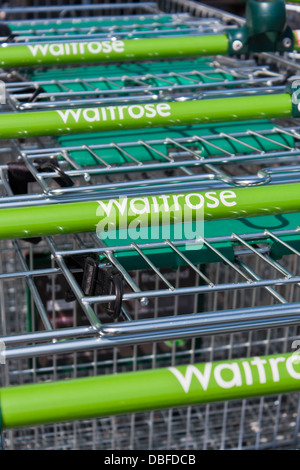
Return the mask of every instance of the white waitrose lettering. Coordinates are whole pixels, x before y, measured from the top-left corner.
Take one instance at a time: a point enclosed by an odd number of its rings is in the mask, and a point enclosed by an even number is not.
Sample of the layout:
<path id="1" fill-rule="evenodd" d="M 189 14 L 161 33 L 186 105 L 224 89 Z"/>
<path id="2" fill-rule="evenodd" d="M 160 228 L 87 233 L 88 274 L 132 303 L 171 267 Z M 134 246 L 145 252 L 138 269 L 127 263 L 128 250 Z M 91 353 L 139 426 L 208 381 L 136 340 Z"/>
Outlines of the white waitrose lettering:
<path id="1" fill-rule="evenodd" d="M 290 376 L 296 379 L 300 380 L 300 373 L 295 371 L 293 363 L 298 364 L 298 357 L 293 355 L 287 359 L 286 364 L 287 369 Z"/>
<path id="2" fill-rule="evenodd" d="M 185 393 L 189 392 L 191 387 L 193 376 L 205 392 L 208 388 L 213 377 L 219 387 L 223 389 L 227 389 L 244 386 L 252 386 L 254 383 L 254 378 L 261 384 L 267 383 L 266 370 L 272 373 L 269 376 L 268 381 L 273 383 L 280 382 L 280 374 L 284 374 L 281 379 L 286 380 L 286 373 L 292 378 L 300 381 L 300 373 L 294 367 L 299 364 L 296 356 L 292 355 L 288 357 L 283 356 L 266 358 L 254 357 L 252 361 L 228 362 L 217 364 L 213 369 L 213 363 L 205 363 L 203 372 L 197 367 L 193 365 L 186 366 L 185 373 L 174 367 L 169 367 L 169 371 L 177 378 Z M 230 377 L 225 379 L 223 371 L 226 371 L 226 369 L 230 371 Z M 193 381 L 194 385 L 198 383 Z"/>
<path id="3" fill-rule="evenodd" d="M 242 364 L 244 371 L 246 380 L 246 384 L 248 385 L 252 385 L 253 383 L 253 379 L 250 364 L 248 362 L 244 361 L 243 360 Z"/>
<path id="4" fill-rule="evenodd" d="M 271 367 L 273 376 L 273 380 L 274 382 L 278 382 L 280 380 L 278 367 L 278 363 L 280 362 L 284 362 L 284 358 L 280 357 L 278 358 L 272 358 L 269 360 Z"/>
<path id="5" fill-rule="evenodd" d="M 208 207 L 209 205 L 206 200 L 209 193 L 190 193 L 186 194 L 152 196 L 151 198 L 137 198 L 129 200 L 126 197 L 118 199 L 111 199 L 107 201 L 97 201 L 105 212 L 107 216 L 110 216 L 113 208 L 119 210 L 123 216 L 128 203 L 131 211 L 137 214 L 164 213 L 162 212 L 168 213 L 174 211 L 183 211 L 187 207 L 196 210 L 202 208 L 205 203 Z M 222 191 L 219 196 L 216 194 L 214 207 L 218 207 L 220 205 L 222 198 L 221 199 Z M 190 200 L 192 198 L 198 197 L 200 203 L 192 204 Z M 234 197 L 237 198 L 236 194 L 232 192 Z M 224 199 L 224 205 L 227 205 Z M 178 198 L 182 198 L 181 202 Z M 233 201 L 229 204 L 233 205 Z M 138 202 L 138 206 L 135 204 Z M 235 201 L 234 205 L 237 204 Z"/>
<path id="6" fill-rule="evenodd" d="M 241 386 L 242 384 L 242 379 L 241 375 L 240 370 L 237 363 L 232 363 L 234 364 L 220 364 L 216 366 L 214 371 L 215 377 L 215 379 L 220 386 L 225 389 L 234 387 L 235 386 Z M 230 380 L 225 380 L 222 376 L 221 372 L 226 369 L 231 371 L 233 374 L 233 378 Z"/>
<path id="7" fill-rule="evenodd" d="M 266 360 L 262 359 L 259 357 L 255 357 L 251 364 L 257 366 L 258 371 L 259 375 L 260 383 L 266 383 L 266 375 L 264 366 L 267 362 Z"/>
<path id="8" fill-rule="evenodd" d="M 45 57 L 48 54 L 56 57 L 59 56 L 66 56 L 89 53 L 92 54 L 98 54 L 102 53 L 105 54 L 113 52 L 120 53 L 124 52 L 125 45 L 123 41 L 117 40 L 119 41 L 105 41 L 83 42 L 62 43 L 29 45 L 27 46 L 29 50 L 34 57 L 43 56 Z"/>
<path id="9" fill-rule="evenodd" d="M 28 47 L 34 57 L 38 54 L 39 50 L 43 56 L 45 56 L 49 47 L 49 45 L 47 44 L 45 45 L 29 45 Z"/>
<path id="10" fill-rule="evenodd" d="M 205 363 L 204 374 L 196 367 L 192 365 L 187 366 L 186 370 L 186 374 L 184 375 L 177 369 L 173 367 L 168 368 L 175 376 L 178 380 L 182 386 L 183 390 L 188 394 L 190 387 L 194 374 L 204 390 L 207 390 L 209 383 L 210 377 L 211 375 L 212 363 Z"/>
<path id="11" fill-rule="evenodd" d="M 227 206 L 231 206 L 235 205 L 235 202 L 229 202 L 225 200 L 227 199 L 231 199 L 235 197 L 235 193 L 232 191 L 222 191 L 220 195 L 220 198 L 223 204 Z"/>
<path id="12" fill-rule="evenodd" d="M 105 201 L 98 201 L 100 205 L 101 206 L 97 208 L 97 212 L 96 215 L 102 215 L 101 212 L 101 207 L 105 212 L 108 217 L 111 213 L 113 205 L 115 205 L 123 216 L 124 214 L 127 203 L 127 198 L 124 198 L 119 201 L 114 199 L 112 199 L 108 200 L 106 204 Z"/>
<path id="13" fill-rule="evenodd" d="M 121 121 L 127 118 L 140 119 L 144 117 L 149 118 L 153 118 L 157 116 L 166 117 L 171 116 L 171 105 L 164 103 L 162 108 L 161 104 L 133 105 L 113 106 L 97 108 L 78 109 L 56 110 L 59 115 L 65 124 L 69 123 L 74 121 L 78 123 L 82 119 L 88 122 L 111 121 Z M 223 191 L 228 193 L 232 191 Z"/>
<path id="14" fill-rule="evenodd" d="M 145 198 L 135 198 L 130 201 L 130 209 L 131 209 L 133 213 L 138 214 L 150 213 L 150 208 L 149 201 Z M 135 206 L 135 205 L 138 201 L 138 207 Z M 143 204 L 144 206 L 141 205 Z"/>

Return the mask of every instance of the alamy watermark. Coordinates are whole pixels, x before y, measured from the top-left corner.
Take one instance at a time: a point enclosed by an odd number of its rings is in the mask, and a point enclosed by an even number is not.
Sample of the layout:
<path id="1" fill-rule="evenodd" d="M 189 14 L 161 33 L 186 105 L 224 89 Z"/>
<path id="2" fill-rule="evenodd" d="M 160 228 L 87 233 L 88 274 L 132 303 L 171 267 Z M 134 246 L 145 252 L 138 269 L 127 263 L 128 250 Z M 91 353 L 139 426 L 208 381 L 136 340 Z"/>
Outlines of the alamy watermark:
<path id="1" fill-rule="evenodd" d="M 187 241 L 186 248 L 197 249 L 201 248 L 201 241 L 204 236 L 204 211 L 209 218 L 213 209 L 231 208 L 237 204 L 237 195 L 233 190 L 212 191 L 187 193 L 153 195 L 145 197 L 122 197 L 98 201 L 98 206 L 96 214 L 99 219 L 96 230 L 97 236 L 103 240 L 126 240 L 129 236 L 132 241 L 145 240 L 158 241 L 169 239 Z M 197 245 L 192 246 L 191 241 L 196 241 Z"/>
<path id="2" fill-rule="evenodd" d="M 188 195 L 165 195 L 149 197 L 144 197 L 111 199 L 107 201 L 98 201 L 99 205 L 96 213 L 99 218 L 96 230 L 97 236 L 102 240 L 106 240 L 121 241 L 130 238 L 133 242 L 143 240 L 160 241 L 168 239 L 186 241 L 186 249 L 200 249 L 202 246 L 202 240 L 204 236 L 204 199 L 202 195 L 194 193 Z"/>

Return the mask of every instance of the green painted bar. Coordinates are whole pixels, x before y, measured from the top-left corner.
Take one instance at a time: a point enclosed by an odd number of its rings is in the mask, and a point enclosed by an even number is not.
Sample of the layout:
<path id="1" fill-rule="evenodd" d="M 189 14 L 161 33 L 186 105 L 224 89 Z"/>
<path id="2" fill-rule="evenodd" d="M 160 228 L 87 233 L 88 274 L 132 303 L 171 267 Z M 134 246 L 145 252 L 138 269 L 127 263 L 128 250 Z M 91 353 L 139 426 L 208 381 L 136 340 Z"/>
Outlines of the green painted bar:
<path id="1" fill-rule="evenodd" d="M 261 95 L 227 98 L 179 102 L 140 104 L 91 108 L 15 113 L 0 114 L 0 138 L 20 138 L 57 135 L 63 135 L 84 132 L 91 132 L 127 129 L 137 129 L 153 127 L 164 127 L 185 125 L 206 124 L 213 122 L 222 122 L 271 118 L 291 117 L 293 112 L 291 96 L 287 93 L 281 94 Z"/>
<path id="2" fill-rule="evenodd" d="M 86 63 L 91 62 L 95 63 L 112 61 L 116 62 L 133 60 L 174 58 L 226 54 L 228 53 L 228 39 L 226 34 L 217 35 L 180 37 L 172 37 L 130 40 L 123 40 L 91 41 L 90 38 L 87 42 L 81 41 L 70 41 L 45 44 L 46 43 L 23 45 L 9 45 L 5 44 L 0 46 L 0 65 L 3 67 L 16 67 L 64 64 Z"/>
<path id="3" fill-rule="evenodd" d="M 234 188 L 212 191 L 175 194 L 161 194 L 156 196 L 113 199 L 98 201 L 89 201 L 73 203 L 53 204 L 0 209 L 0 239 L 23 238 L 47 235 L 103 231 L 106 223 L 109 223 L 110 230 L 127 228 L 131 227 L 138 221 L 140 225 L 149 227 L 169 223 L 187 223 L 202 217 L 202 209 L 204 220 L 230 219 L 286 213 L 300 212 L 300 184 L 295 182 L 290 184 L 271 185 L 243 188 Z"/>
<path id="4" fill-rule="evenodd" d="M 298 355 L 288 354 L 277 355 L 200 364 L 85 378 L 48 383 L 8 387 L 0 389 L 0 404 L 3 428 L 11 428 L 113 415 L 204 403 L 300 391 L 300 363 Z"/>

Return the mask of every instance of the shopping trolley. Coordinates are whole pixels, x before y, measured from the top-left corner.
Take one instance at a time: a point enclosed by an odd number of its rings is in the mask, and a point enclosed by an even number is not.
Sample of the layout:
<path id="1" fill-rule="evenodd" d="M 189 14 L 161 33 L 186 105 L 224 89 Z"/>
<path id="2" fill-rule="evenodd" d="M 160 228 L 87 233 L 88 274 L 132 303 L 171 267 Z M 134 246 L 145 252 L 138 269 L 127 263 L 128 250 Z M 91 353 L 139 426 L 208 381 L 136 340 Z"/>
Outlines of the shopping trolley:
<path id="1" fill-rule="evenodd" d="M 47 21 L 46 25 L 41 22 L 37 21 L 29 31 L 25 30 L 17 24 L 3 24 L 3 38 L 4 42 L 1 47 L 1 66 L 14 66 L 49 65 L 75 63 L 121 61 L 149 59 L 162 59 L 176 57 L 222 54 L 239 55 L 254 52 L 270 51 L 275 52 L 288 52 L 298 48 L 298 32 L 291 29 L 286 23 L 285 5 L 282 0 L 274 0 L 270 2 L 262 2 L 255 0 L 248 0 L 246 14 L 246 21 L 242 26 L 233 28 L 227 26 L 226 30 L 220 34 L 199 34 L 197 22 L 181 25 L 172 22 L 170 18 L 165 18 L 165 24 L 151 24 L 151 19 L 146 18 L 150 24 L 137 23 L 137 28 L 133 27 L 130 32 L 122 30 L 122 22 L 118 21 L 117 28 L 110 28 L 111 32 L 108 36 L 109 27 L 105 18 L 103 26 L 96 21 L 89 25 L 92 41 L 83 40 L 80 26 L 84 32 L 84 23 L 82 19 L 78 32 L 69 21 L 55 22 Z M 145 4 L 145 12 L 151 11 L 151 4 Z M 214 22 L 207 29 L 218 30 Z M 65 40 L 73 34 L 72 42 Z M 106 37 L 106 41 L 101 41 L 102 37 Z M 48 32 L 48 36 L 44 31 L 45 27 Z M 120 8 L 120 4 L 116 4 L 116 8 Z"/>
<path id="2" fill-rule="evenodd" d="M 1 285 L 3 292 L 1 313 L 6 363 L 1 379 L 6 386 L 1 393 L 3 428 L 28 427 L 4 432 L 5 447 L 135 449 L 261 448 L 296 447 L 298 436 L 298 369 L 292 358 L 292 342 L 298 338 L 298 291 L 297 259 L 299 255 L 298 218 L 298 136 L 296 122 L 251 121 L 229 129 L 226 123 L 193 126 L 194 134 L 184 134 L 188 129 L 149 129 L 141 140 L 135 129 L 121 132 L 116 146 L 111 146 L 111 134 L 92 135 L 59 137 L 58 145 L 51 148 L 36 142 L 30 149 L 25 141 L 14 145 L 37 183 L 29 194 L 13 194 L 14 168 L 4 165 L 1 169 L 3 195 L 0 213 L 8 219 L 1 230 L 1 238 L 44 237 L 37 244 L 14 240 L 3 243 Z M 151 244 L 143 226 L 139 240 L 133 243 L 133 231 L 116 229 L 117 244 L 109 238 L 104 243 L 94 234 L 95 221 L 90 218 L 86 208 L 96 201 L 119 196 L 152 198 L 156 195 L 214 191 L 215 197 L 228 189 L 245 195 L 240 211 L 249 210 L 245 219 L 228 218 L 230 206 L 221 227 L 219 219 L 206 221 L 204 237 L 197 240 L 200 250 L 195 249 L 195 242 L 187 240 L 178 241 L 172 233 Z M 99 174 L 150 172 L 156 166 L 158 171 L 184 168 L 184 178 L 174 177 L 137 180 L 88 184 Z M 71 211 L 67 204 L 83 204 L 80 216 L 90 225 L 78 227 L 78 211 L 67 236 L 62 234 Z M 46 208 L 59 213 L 60 232 L 40 228 Z M 283 115 L 274 107 L 274 116 L 291 117 L 291 96 L 279 89 Z M 257 364 L 265 365 L 266 383 L 251 360 L 239 360 L 250 356 L 263 356 Z M 208 376 L 213 378 L 203 405 L 192 406 L 202 401 L 199 392 Z M 243 390 L 226 388 L 232 379 L 229 370 L 235 370 L 235 386 L 243 376 Z M 86 400 L 68 407 L 71 393 L 83 394 Z M 59 159 L 47 174 L 42 164 L 50 157 Z M 99 386 L 107 398 L 102 410 L 99 401 Z M 206 176 L 189 173 L 199 167 L 205 168 Z M 179 366 L 202 362 L 202 366 L 186 369 Z M 29 113 L 16 115 L 25 125 Z M 250 174 L 239 162 L 245 163 L 256 172 Z M 58 177 L 64 178 L 66 185 L 56 187 Z M 30 403 L 40 407 L 38 413 L 33 413 Z M 62 414 L 56 407 L 56 403 L 64 403 Z M 281 61 L 265 57 L 280 67 Z M 141 380 L 147 393 L 143 396 L 140 386 Z M 277 72 L 273 76 L 282 81 L 281 71 Z M 93 136 L 98 143 L 85 144 Z M 36 384 L 47 380 L 56 381 L 52 384 Z M 167 397 L 165 391 L 174 388 L 174 393 Z M 298 67 L 287 60 L 294 73 Z M 226 172 L 219 170 L 218 163 L 223 163 Z M 269 205 L 262 203 L 268 193 Z M 227 375 L 218 374 L 227 367 Z M 34 384 L 26 388 L 18 387 L 25 384 Z M 75 383 L 64 379 L 76 378 Z"/>

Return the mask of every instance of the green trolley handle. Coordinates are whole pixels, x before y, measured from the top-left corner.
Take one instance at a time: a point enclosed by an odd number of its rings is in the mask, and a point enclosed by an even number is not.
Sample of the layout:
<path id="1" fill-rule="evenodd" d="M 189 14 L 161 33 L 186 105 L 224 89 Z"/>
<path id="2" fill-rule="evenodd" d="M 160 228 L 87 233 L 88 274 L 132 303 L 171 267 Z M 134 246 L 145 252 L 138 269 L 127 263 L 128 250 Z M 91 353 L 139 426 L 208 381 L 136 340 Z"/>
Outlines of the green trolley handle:
<path id="1" fill-rule="evenodd" d="M 249 0 L 247 4 L 245 24 L 240 28 L 229 29 L 225 34 L 201 36 L 158 38 L 133 40 L 79 41 L 74 40 L 65 42 L 39 43 L 25 45 L 3 44 L 0 48 L 0 66 L 7 67 L 32 66 L 36 65 L 40 66 L 62 64 L 95 62 L 148 60 L 180 57 L 218 55 L 224 54 L 237 55 L 254 52 L 284 52 L 291 51 L 299 47 L 297 36 L 286 24 L 286 15 L 285 4 L 283 0 L 271 0 L 265 1 Z"/>
<path id="2" fill-rule="evenodd" d="M 292 97 L 289 89 L 284 93 L 227 98 L 179 102 L 139 104 L 134 104 L 102 107 L 16 113 L 8 113 L 0 114 L 0 138 L 4 139 L 11 138 L 20 138 L 81 133 L 127 129 L 137 129 L 157 127 L 165 127 L 185 125 L 208 124 L 214 122 L 249 120 L 255 119 L 296 117 L 300 115 L 297 105 L 298 101 L 298 87 L 292 90 Z"/>
<path id="3" fill-rule="evenodd" d="M 172 194 L 162 194 L 143 197 L 121 197 L 117 199 L 99 200 L 91 200 L 69 203 L 55 203 L 7 208 L 0 209 L 0 239 L 25 238 L 59 234 L 93 232 L 102 232 L 108 226 L 110 230 L 128 228 L 132 224 L 149 227 L 176 223 L 201 222 L 206 220 L 229 219 L 287 213 L 300 212 L 300 183 L 295 183 L 241 188 L 236 188 Z"/>
<path id="4" fill-rule="evenodd" d="M 226 34 L 203 36 L 174 37 L 128 40 L 112 40 L 76 41 L 76 38 L 72 41 L 44 43 L 44 42 L 25 45 L 18 45 L 12 44 L 0 46 L 0 66 L 5 68 L 16 67 L 62 65 L 86 63 L 116 62 L 159 59 L 198 56 L 207 56 L 219 54 L 227 54 L 229 49 L 228 44 L 228 38 Z"/>
<path id="5" fill-rule="evenodd" d="M 300 391 L 300 357 L 294 353 L 250 358 L 183 366 L 78 379 L 57 382 L 8 387 L 0 389 L 0 401 L 3 429 L 90 418 L 197 404 L 292 392 Z"/>

